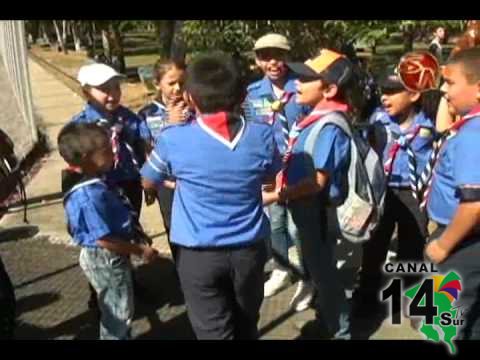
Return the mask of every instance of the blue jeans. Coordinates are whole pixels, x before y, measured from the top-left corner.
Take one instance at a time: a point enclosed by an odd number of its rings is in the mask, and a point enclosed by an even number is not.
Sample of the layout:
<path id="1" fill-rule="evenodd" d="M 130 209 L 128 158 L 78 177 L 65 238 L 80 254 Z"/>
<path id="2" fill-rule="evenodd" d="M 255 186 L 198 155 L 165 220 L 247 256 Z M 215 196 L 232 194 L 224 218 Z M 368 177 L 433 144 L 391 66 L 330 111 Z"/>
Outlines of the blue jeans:
<path id="1" fill-rule="evenodd" d="M 285 264 L 289 264 L 289 248 L 292 246 L 296 246 L 300 260 L 300 268 L 297 270 L 303 275 L 305 274 L 301 252 L 298 229 L 292 219 L 291 213 L 286 205 L 274 203 L 267 208 L 270 216 L 271 230 L 271 249 L 269 249 L 273 257 L 280 265 Z"/>
<path id="2" fill-rule="evenodd" d="M 82 248 L 80 255 L 80 265 L 89 281 L 96 291 L 98 295 L 98 304 L 101 312 L 100 329 L 100 339 L 105 340 L 125 340 L 131 338 L 131 323 L 133 319 L 134 311 L 134 303 L 131 265 L 128 257 L 116 254 L 108 250 L 101 248 Z"/>
<path id="3" fill-rule="evenodd" d="M 293 221 L 297 227 L 305 266 L 316 293 L 314 305 L 316 316 L 324 322 L 328 330 L 337 339 L 351 339 L 350 318 L 350 308 L 346 298 L 345 290 L 338 272 L 335 253 L 336 239 L 332 236 L 327 235 L 327 218 L 326 209 L 319 197 L 310 197 L 289 202 L 289 208 L 291 212 Z"/>

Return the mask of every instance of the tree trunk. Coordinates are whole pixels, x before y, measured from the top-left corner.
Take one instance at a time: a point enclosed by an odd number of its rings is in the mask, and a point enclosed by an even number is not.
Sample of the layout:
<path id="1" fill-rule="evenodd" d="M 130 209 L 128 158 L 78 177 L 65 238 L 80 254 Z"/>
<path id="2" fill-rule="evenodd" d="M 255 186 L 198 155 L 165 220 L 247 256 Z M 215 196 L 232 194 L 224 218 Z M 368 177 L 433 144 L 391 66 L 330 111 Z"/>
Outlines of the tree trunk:
<path id="1" fill-rule="evenodd" d="M 414 30 L 409 27 L 403 30 L 403 38 L 404 52 L 409 52 L 413 50 L 414 34 Z"/>
<path id="2" fill-rule="evenodd" d="M 119 29 L 118 22 L 113 22 L 110 24 L 110 28 L 112 36 L 112 41 L 113 49 L 112 54 L 115 56 L 112 62 L 114 66 L 120 73 L 126 73 L 126 67 L 123 46 L 123 39 Z"/>
<path id="3" fill-rule="evenodd" d="M 35 43 L 40 36 L 40 28 L 41 24 L 40 21 L 36 20 L 27 21 L 29 25 L 27 29 L 29 34 L 31 34 L 32 38 L 32 42 Z"/>
<path id="4" fill-rule="evenodd" d="M 101 30 L 102 40 L 102 44 L 104 52 L 104 54 L 111 62 L 111 48 L 110 37 L 108 31 L 109 30 L 103 29 Z"/>
<path id="5" fill-rule="evenodd" d="M 77 52 L 81 51 L 81 38 L 78 30 L 78 23 L 74 22 L 72 22 L 71 25 L 71 29 L 74 42 L 75 50 Z"/>
<path id="6" fill-rule="evenodd" d="M 49 45 L 51 49 L 53 47 L 48 34 L 48 30 L 46 24 L 47 23 L 41 22 L 40 26 L 41 30 L 41 35 L 44 42 L 45 43 Z"/>
<path id="7" fill-rule="evenodd" d="M 173 59 L 185 59 L 185 51 L 186 53 L 185 45 L 182 38 L 182 33 L 183 21 L 179 20 L 180 21 L 175 21 L 174 27 L 174 31 L 172 36 L 172 40 L 170 52 L 170 57 Z"/>
<path id="8" fill-rule="evenodd" d="M 57 49 L 60 53 L 62 51 L 66 54 L 68 53 L 64 43 L 63 41 L 62 34 L 61 34 L 59 26 L 56 20 L 53 20 L 53 23 L 55 28 L 57 39 Z"/>
<path id="9" fill-rule="evenodd" d="M 95 25 L 93 21 L 92 21 L 87 24 L 86 32 L 87 42 L 88 42 L 87 49 L 87 56 L 90 58 L 94 58 L 96 54 L 96 43 L 95 36 L 96 32 L 95 29 Z"/>
<path id="10" fill-rule="evenodd" d="M 66 53 L 67 55 L 67 22 L 66 20 L 62 20 L 62 41 L 65 55 Z"/>
<path id="11" fill-rule="evenodd" d="M 160 49 L 159 53 L 161 58 L 168 58 L 171 53 L 171 48 L 174 34 L 175 24 L 175 20 L 159 20 L 154 24 L 156 25 L 157 35 L 160 45 Z"/>

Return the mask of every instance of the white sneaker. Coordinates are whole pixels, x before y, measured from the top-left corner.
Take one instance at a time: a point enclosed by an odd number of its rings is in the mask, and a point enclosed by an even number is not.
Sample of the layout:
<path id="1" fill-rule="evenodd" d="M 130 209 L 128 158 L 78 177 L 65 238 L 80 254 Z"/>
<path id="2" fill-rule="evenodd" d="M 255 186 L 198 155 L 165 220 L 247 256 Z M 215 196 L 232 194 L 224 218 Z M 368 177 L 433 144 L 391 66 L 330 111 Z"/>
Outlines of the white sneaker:
<path id="1" fill-rule="evenodd" d="M 295 310 L 296 312 L 300 312 L 304 311 L 308 309 L 312 301 L 314 292 L 311 283 L 303 281 L 299 281 L 297 288 L 290 302 L 289 306 Z"/>
<path id="2" fill-rule="evenodd" d="M 264 284 L 264 297 L 267 298 L 272 296 L 280 290 L 289 283 L 289 272 L 284 270 L 274 269 L 269 280 Z"/>

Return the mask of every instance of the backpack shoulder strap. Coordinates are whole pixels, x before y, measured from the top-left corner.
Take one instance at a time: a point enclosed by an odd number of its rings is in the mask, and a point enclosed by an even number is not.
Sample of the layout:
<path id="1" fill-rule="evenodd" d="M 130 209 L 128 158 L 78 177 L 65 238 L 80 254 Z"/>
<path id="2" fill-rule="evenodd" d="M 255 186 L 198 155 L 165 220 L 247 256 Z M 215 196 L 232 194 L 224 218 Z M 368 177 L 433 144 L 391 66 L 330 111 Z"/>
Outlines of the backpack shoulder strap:
<path id="1" fill-rule="evenodd" d="M 347 120 L 344 115 L 340 112 L 335 111 L 324 116 L 321 121 L 318 121 L 310 132 L 305 142 L 305 152 L 312 156 L 316 140 L 319 134 L 323 127 L 329 124 L 332 124 L 337 126 L 341 129 L 351 138 L 353 136 L 351 128 Z"/>

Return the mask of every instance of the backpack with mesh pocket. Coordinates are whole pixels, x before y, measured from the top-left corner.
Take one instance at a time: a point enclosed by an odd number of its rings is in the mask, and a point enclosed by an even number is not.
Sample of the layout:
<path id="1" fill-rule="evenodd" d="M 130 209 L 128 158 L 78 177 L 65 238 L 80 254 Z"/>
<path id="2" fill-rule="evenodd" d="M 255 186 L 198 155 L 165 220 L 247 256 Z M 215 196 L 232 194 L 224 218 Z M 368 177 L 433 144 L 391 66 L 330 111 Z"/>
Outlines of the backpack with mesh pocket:
<path id="1" fill-rule="evenodd" d="M 338 238 L 347 240 L 353 243 L 362 243 L 369 240 L 378 226 L 383 213 L 386 190 L 386 182 L 382 164 L 377 154 L 363 138 L 358 130 L 354 129 L 344 114 L 340 112 L 333 112 L 326 115 L 316 123 L 307 138 L 305 144 L 305 152 L 308 156 L 312 156 L 316 140 L 324 126 L 334 124 L 344 131 L 350 139 L 350 163 L 348 168 L 347 195 L 343 203 L 333 203 L 332 207 L 328 212 L 328 220 L 329 232 Z"/>

